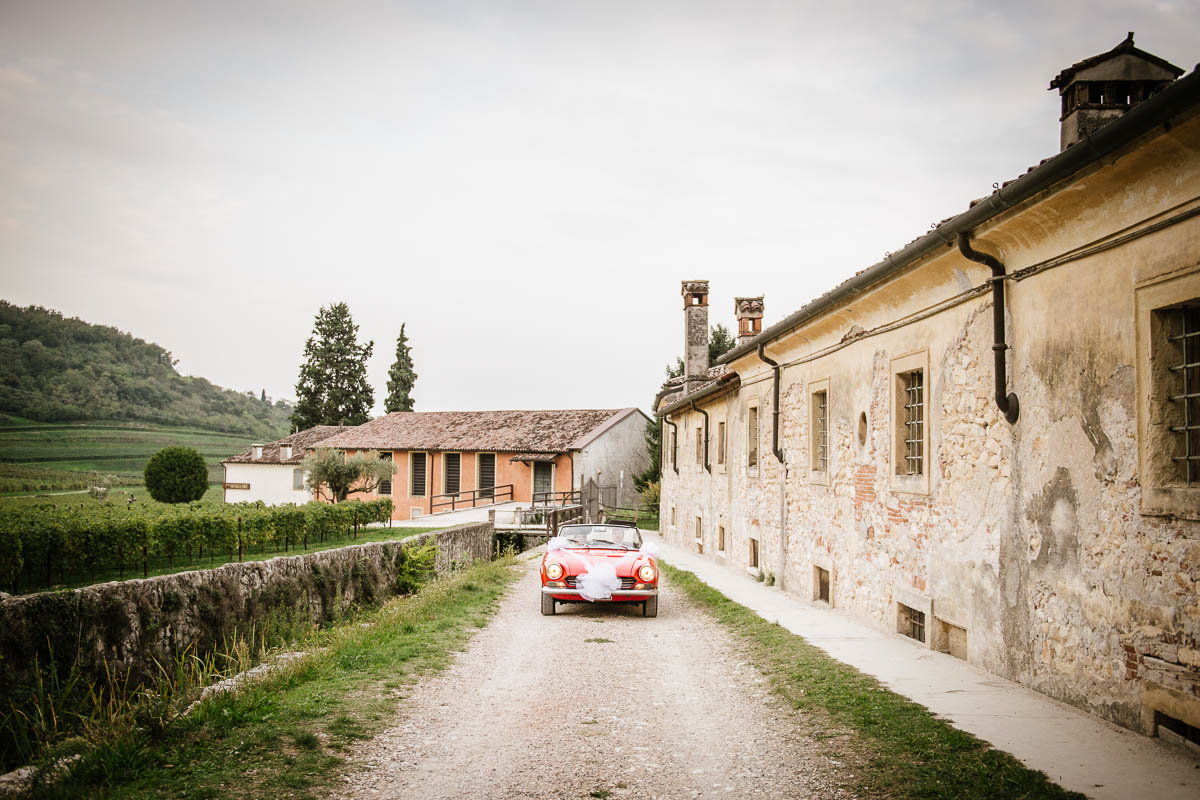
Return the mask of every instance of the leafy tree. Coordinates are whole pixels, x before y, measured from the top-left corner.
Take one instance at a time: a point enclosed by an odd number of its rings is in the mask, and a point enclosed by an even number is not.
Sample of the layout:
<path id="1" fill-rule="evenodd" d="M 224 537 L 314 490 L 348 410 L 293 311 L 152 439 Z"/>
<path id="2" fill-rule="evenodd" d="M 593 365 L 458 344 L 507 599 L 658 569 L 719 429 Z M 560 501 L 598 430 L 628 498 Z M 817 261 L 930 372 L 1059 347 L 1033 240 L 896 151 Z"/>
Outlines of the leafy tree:
<path id="1" fill-rule="evenodd" d="M 716 326 L 712 327 L 709 342 L 708 362 L 710 367 L 715 366 L 718 359 L 726 353 L 733 349 L 736 344 L 736 340 L 727 328 L 719 322 Z"/>
<path id="2" fill-rule="evenodd" d="M 648 420 L 644 430 L 644 440 L 650 460 L 649 466 L 640 473 L 633 475 L 634 487 L 640 492 L 644 492 L 648 485 L 659 480 L 661 472 L 661 455 L 662 451 L 660 422 L 656 420 Z"/>
<path id="3" fill-rule="evenodd" d="M 411 391 L 418 376 L 415 372 L 404 324 L 402 324 L 396 347 L 396 359 L 389 371 L 387 386 L 388 394 L 385 404 L 385 411 L 389 413 L 399 411 L 414 411 L 414 401 L 411 395 Z"/>
<path id="4" fill-rule="evenodd" d="M 397 470 L 391 460 L 381 460 L 377 451 L 364 451 L 346 459 L 344 452 L 331 448 L 317 448 L 305 456 L 301 467 L 305 474 L 305 483 L 309 491 L 317 492 L 336 503 L 344 501 L 350 493 L 374 492 L 381 482 L 390 480 Z"/>
<path id="5" fill-rule="evenodd" d="M 194 448 L 178 446 L 161 449 L 150 458 L 144 470 L 144 482 L 152 498 L 162 503 L 185 503 L 200 500 L 208 489 L 208 469 L 203 455 Z"/>
<path id="6" fill-rule="evenodd" d="M 305 362 L 301 368 L 296 390 L 298 400 L 291 417 L 293 429 L 299 431 L 318 425 L 358 425 L 369 421 L 374 394 L 366 375 L 366 361 L 373 353 L 373 341 L 360 345 L 357 340 L 358 329 L 345 302 L 320 308 L 316 317 L 312 334 L 307 341 L 304 350 Z"/>

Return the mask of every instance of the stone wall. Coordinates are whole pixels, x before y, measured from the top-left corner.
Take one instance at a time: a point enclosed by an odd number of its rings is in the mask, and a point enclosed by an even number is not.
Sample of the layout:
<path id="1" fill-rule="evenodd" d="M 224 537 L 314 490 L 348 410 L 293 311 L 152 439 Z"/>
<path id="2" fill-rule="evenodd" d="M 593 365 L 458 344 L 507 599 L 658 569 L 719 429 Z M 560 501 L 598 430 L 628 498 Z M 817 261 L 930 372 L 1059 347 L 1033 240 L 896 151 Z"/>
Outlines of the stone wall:
<path id="1" fill-rule="evenodd" d="M 428 544 L 437 546 L 436 568 L 439 574 L 474 561 L 490 559 L 493 553 L 493 529 L 487 522 L 421 534 L 402 541 L 361 544 L 309 554 L 225 565 L 214 569 L 94 585 L 77 590 L 8 597 L 0 601 L 0 699 L 14 696 L 33 674 L 34 664 L 46 665 L 52 660 L 62 669 L 78 659 L 86 677 L 101 677 L 106 667 L 111 673 L 138 676 L 155 669 L 155 661 L 166 664 L 188 647 L 201 654 L 219 646 L 233 633 L 245 633 L 253 626 L 291 622 L 318 624 L 337 620 L 351 607 L 377 602 L 392 595 L 408 550 Z"/>

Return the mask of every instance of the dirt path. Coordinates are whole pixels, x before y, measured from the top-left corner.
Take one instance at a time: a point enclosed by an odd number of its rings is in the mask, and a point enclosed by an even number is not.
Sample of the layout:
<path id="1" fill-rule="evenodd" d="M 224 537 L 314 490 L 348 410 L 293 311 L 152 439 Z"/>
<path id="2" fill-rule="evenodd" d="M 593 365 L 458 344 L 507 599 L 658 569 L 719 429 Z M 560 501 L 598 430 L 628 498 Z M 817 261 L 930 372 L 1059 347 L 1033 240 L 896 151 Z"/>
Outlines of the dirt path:
<path id="1" fill-rule="evenodd" d="M 706 797 L 837 798 L 851 796 L 838 788 L 836 766 L 798 731 L 790 712 L 769 693 L 759 673 L 740 659 L 727 633 L 666 585 L 657 619 L 642 619 L 639 607 L 560 606 L 556 617 L 540 616 L 536 559 L 507 596 L 492 622 L 446 672 L 419 685 L 401 704 L 396 726 L 361 746 L 339 796 L 347 798 L 683 798 Z"/>

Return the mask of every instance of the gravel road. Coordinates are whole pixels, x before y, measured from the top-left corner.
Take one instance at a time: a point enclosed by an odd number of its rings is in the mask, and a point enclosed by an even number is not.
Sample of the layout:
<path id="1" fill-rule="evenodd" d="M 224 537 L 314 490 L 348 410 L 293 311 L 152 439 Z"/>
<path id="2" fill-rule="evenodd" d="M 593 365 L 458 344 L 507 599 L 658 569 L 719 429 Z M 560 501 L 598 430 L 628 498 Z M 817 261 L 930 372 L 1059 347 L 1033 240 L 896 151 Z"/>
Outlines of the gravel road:
<path id="1" fill-rule="evenodd" d="M 668 585 L 663 587 L 658 618 L 644 619 L 638 606 L 562 605 L 555 617 L 540 616 L 537 559 L 522 565 L 523 575 L 506 596 L 495 617 L 448 670 L 417 685 L 399 707 L 395 725 L 357 749 L 338 796 L 346 798 L 691 798 L 702 797 L 839 798 L 853 796 L 839 787 L 837 767 L 803 731 L 794 714 L 773 696 L 756 670 L 742 660 L 728 633 Z"/>

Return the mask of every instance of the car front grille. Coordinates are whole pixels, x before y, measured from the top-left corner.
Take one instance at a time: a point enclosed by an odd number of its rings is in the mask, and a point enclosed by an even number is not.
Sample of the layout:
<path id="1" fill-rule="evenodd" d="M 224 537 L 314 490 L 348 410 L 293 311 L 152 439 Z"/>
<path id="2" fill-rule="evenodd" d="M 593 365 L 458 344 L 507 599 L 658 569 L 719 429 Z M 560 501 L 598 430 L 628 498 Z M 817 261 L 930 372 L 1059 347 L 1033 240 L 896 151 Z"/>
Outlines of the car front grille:
<path id="1" fill-rule="evenodd" d="M 631 577 L 624 577 L 620 579 L 621 581 L 621 589 L 629 590 L 633 588 L 635 583 L 635 578 Z M 572 588 L 576 588 L 576 576 L 567 576 L 565 580 L 568 587 Z"/>

